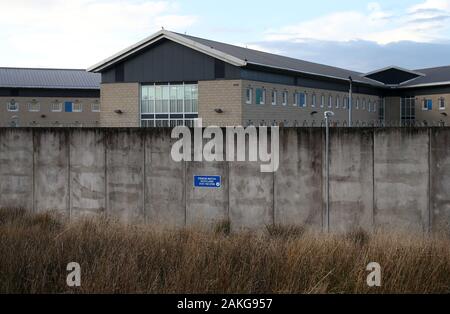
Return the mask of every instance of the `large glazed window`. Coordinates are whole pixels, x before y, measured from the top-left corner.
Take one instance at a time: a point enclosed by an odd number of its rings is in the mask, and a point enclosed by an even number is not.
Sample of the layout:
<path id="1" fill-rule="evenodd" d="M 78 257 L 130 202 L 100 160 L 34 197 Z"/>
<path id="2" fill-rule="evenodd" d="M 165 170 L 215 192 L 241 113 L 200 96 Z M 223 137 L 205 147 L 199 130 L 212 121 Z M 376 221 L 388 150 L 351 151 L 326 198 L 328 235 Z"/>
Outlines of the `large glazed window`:
<path id="1" fill-rule="evenodd" d="M 198 117 L 198 84 L 153 84 L 149 85 L 142 85 L 141 90 L 141 127 L 174 127 L 178 125 L 194 126 L 194 122 Z"/>

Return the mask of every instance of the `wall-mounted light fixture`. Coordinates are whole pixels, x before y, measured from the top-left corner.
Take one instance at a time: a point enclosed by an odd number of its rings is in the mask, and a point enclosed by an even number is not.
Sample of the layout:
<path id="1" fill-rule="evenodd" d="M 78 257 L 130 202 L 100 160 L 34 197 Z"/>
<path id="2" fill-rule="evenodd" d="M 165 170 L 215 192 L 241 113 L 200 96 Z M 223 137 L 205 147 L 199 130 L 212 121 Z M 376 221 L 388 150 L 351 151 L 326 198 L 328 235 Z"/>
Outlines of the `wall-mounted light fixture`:
<path id="1" fill-rule="evenodd" d="M 318 113 L 317 111 L 313 111 L 309 114 L 312 116 L 313 116 Z"/>
<path id="2" fill-rule="evenodd" d="M 441 116 L 442 115 L 447 117 L 449 115 L 445 112 L 441 112 Z"/>
<path id="3" fill-rule="evenodd" d="M 217 108 L 216 110 L 215 108 L 215 112 L 220 114 L 224 112 L 223 111 L 221 108 Z"/>
<path id="4" fill-rule="evenodd" d="M 121 114 L 124 112 L 122 110 L 118 109 L 114 111 L 116 114 Z"/>

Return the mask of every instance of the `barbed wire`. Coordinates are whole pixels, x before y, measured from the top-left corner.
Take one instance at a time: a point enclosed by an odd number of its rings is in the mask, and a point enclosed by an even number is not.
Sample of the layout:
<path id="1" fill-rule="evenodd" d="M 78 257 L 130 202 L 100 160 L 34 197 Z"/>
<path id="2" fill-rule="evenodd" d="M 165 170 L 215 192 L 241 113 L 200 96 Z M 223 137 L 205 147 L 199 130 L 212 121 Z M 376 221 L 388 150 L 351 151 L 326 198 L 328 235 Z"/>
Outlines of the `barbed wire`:
<path id="1" fill-rule="evenodd" d="M 21 124 L 16 124 L 12 123 L 0 125 L 0 127 L 12 127 L 39 128 L 125 128 L 172 128 L 176 125 L 156 126 L 150 126 L 142 125 L 132 122 L 118 122 L 103 124 L 97 121 L 93 122 L 82 122 L 60 123 L 53 122 L 43 123 L 35 123 L 33 122 Z M 358 128 L 375 127 L 379 128 L 396 127 L 403 127 L 405 128 L 412 127 L 416 128 L 421 127 L 448 127 L 450 124 L 442 120 L 433 122 L 412 120 L 404 121 L 362 120 L 353 120 L 352 127 Z M 325 127 L 325 120 L 307 120 L 290 122 L 288 121 L 279 122 L 275 121 L 271 122 L 267 121 L 254 122 L 249 120 L 244 123 L 244 127 L 251 125 L 258 127 L 259 126 L 276 126 L 289 128 L 290 127 L 297 127 L 321 128 Z M 329 126 L 332 128 L 345 128 L 349 126 L 347 121 L 331 120 Z M 215 125 L 222 126 L 231 126 L 228 121 L 226 122 L 215 121 Z M 193 127 L 192 123 L 186 126 Z M 204 123 L 204 127 L 210 124 Z"/>

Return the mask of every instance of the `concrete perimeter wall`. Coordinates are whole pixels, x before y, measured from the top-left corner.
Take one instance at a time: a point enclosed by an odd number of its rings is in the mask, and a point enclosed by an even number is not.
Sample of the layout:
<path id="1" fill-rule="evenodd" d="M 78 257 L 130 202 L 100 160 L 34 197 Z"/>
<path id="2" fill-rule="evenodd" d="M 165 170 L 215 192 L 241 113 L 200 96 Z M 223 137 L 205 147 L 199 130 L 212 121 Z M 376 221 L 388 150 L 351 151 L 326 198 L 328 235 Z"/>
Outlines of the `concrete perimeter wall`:
<path id="1" fill-rule="evenodd" d="M 178 227 L 198 225 L 211 225 L 228 219 L 233 229 L 261 229 L 273 224 L 290 226 L 295 225 L 318 231 L 325 230 L 325 131 L 320 128 L 292 128 L 280 129 L 280 167 L 276 173 L 261 173 L 259 163 L 243 162 L 174 162 L 170 155 L 171 147 L 175 140 L 170 138 L 170 129 L 43 129 L 0 128 L 0 208 L 23 208 L 35 212 L 55 210 L 71 218 L 107 214 L 129 223 L 142 222 L 167 227 Z M 334 232 L 344 232 L 359 229 L 370 231 L 380 230 L 398 230 L 419 233 L 450 230 L 450 128 L 388 128 L 384 129 L 364 128 L 331 128 L 330 133 L 330 229 Z M 217 175 L 222 177 L 222 187 L 217 189 L 193 187 L 194 175 Z"/>

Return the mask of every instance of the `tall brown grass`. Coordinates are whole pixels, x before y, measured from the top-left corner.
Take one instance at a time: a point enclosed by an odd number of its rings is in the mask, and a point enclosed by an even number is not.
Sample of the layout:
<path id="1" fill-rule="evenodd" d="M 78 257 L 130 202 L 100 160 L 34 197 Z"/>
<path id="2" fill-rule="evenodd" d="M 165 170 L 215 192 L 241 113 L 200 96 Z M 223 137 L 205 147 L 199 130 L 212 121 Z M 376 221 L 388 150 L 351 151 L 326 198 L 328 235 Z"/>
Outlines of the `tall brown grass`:
<path id="1" fill-rule="evenodd" d="M 154 230 L 147 226 L 127 226 L 108 219 L 88 220 L 69 223 L 49 213 L 33 215 L 21 210 L 0 210 L 0 293 L 253 293 L 450 293 L 450 240 L 445 237 L 429 237 L 379 234 L 369 235 L 360 231 L 347 234 L 330 236 L 305 232 L 302 228 L 270 227 L 264 234 L 240 233 L 230 233 L 229 223 L 222 223 L 210 232 L 197 229 L 172 231 Z M 366 266 L 371 262 L 378 262 L 382 267 L 382 287 L 369 288 L 366 283 Z M 66 287 L 67 266 L 68 262 L 78 262 L 81 266 L 81 288 Z"/>

